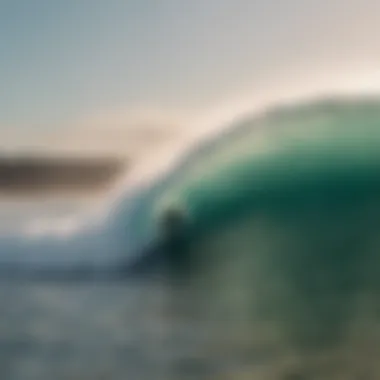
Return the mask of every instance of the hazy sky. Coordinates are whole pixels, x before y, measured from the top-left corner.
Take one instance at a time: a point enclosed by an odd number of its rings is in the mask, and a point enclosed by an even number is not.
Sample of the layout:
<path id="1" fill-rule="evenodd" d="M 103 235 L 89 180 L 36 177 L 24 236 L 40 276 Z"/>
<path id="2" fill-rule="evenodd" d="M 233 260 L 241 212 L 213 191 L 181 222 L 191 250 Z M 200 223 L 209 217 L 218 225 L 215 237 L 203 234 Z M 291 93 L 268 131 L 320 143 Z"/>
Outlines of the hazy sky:
<path id="1" fill-rule="evenodd" d="M 328 86 L 334 82 L 370 83 L 373 77 L 380 84 L 380 1 L 374 0 L 31 0 L 0 0 L 0 76 L 1 80 L 0 101 L 0 135 L 33 135 L 43 130 L 89 128 L 99 120 L 102 127 L 113 123 L 122 124 L 129 114 L 139 110 L 148 113 L 153 110 L 161 112 L 164 120 L 166 114 L 193 116 L 229 102 L 249 101 L 261 96 L 298 87 Z"/>

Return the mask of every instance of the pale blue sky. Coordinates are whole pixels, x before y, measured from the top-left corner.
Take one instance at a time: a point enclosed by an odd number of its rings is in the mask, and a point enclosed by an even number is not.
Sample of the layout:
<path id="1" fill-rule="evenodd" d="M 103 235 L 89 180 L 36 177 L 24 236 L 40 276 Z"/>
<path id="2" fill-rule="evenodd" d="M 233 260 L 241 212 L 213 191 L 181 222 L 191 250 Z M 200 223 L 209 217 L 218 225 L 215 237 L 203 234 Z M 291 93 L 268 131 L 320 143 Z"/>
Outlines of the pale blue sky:
<path id="1" fill-rule="evenodd" d="M 184 109 L 194 113 L 240 94 L 254 94 L 276 85 L 308 78 L 313 81 L 313 74 L 351 72 L 354 77 L 380 68 L 380 28 L 379 24 L 380 2 L 373 0 L 143 0 L 0 0 L 0 76 L 1 80 L 0 101 L 0 127 L 14 129 L 57 128 L 98 111 L 116 108 L 130 109 L 146 107 L 167 110 Z"/>

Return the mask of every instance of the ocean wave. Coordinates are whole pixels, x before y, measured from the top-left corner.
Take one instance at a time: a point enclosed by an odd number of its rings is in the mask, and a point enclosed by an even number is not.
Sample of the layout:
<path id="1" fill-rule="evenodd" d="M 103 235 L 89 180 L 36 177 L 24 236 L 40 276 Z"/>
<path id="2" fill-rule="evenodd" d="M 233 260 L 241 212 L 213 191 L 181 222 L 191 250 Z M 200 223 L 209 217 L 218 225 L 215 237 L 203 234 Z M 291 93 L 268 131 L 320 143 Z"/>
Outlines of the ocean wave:
<path id="1" fill-rule="evenodd" d="M 144 175 L 137 170 L 134 176 L 123 181 L 111 195 L 106 208 L 97 217 L 83 218 L 64 219 L 54 223 L 50 220 L 37 220 L 22 233 L 0 238 L 0 263 L 22 265 L 37 264 L 42 266 L 63 265 L 68 267 L 89 265 L 99 267 L 113 263 L 125 263 L 158 238 L 157 221 L 167 208 L 185 208 L 189 213 L 193 231 L 200 230 L 207 235 L 212 225 L 217 228 L 215 215 L 222 215 L 220 219 L 227 223 L 229 213 L 242 209 L 248 210 L 247 204 L 264 203 L 286 192 L 301 193 L 306 183 L 316 186 L 322 182 L 326 183 L 346 172 L 343 182 L 350 178 L 352 187 L 359 181 L 371 181 L 371 187 L 377 183 L 375 174 L 379 168 L 380 118 L 380 101 L 374 97 L 343 97 L 324 99 L 273 107 L 261 113 L 255 113 L 220 126 L 220 132 L 200 141 L 195 139 L 184 150 L 184 145 L 162 155 L 155 168 L 146 166 Z"/>

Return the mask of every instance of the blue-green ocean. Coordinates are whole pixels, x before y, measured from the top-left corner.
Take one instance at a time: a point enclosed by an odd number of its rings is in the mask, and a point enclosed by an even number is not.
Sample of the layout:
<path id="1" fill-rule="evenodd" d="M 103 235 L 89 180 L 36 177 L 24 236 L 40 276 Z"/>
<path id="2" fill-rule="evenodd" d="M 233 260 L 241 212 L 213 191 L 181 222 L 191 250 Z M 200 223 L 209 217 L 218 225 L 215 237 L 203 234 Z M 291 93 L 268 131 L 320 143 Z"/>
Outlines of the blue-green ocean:
<path id="1" fill-rule="evenodd" d="M 201 144 L 180 159 L 176 167 L 152 183 L 116 201 L 102 229 L 82 232 L 69 239 L 37 241 L 4 240 L 4 262 L 64 265 L 92 265 L 100 267 L 108 262 L 126 258 L 133 260 L 137 254 L 160 239 L 160 223 L 167 210 L 177 210 L 184 215 L 183 232 L 186 240 L 170 257 L 173 270 L 185 263 L 184 282 L 171 282 L 172 272 L 156 273 L 125 282 L 52 283 L 2 282 L 0 290 L 0 376 L 5 379 L 237 379 L 379 379 L 380 329 L 380 101 L 372 98 L 347 98 L 323 100 L 273 108 L 238 121 L 224 132 Z"/>

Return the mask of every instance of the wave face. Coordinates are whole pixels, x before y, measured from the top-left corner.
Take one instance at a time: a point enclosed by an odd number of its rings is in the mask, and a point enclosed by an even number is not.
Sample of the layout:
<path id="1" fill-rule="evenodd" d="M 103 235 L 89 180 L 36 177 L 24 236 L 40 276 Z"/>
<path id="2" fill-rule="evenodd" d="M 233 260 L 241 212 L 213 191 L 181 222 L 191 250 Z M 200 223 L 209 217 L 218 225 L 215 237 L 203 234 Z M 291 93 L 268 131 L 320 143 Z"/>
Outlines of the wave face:
<path id="1" fill-rule="evenodd" d="M 216 337 L 216 351 L 232 354 L 247 349 L 261 356 L 266 349 L 277 355 L 280 370 L 277 378 L 282 378 L 288 365 L 307 379 L 317 372 L 321 378 L 346 378 L 353 373 L 357 376 L 372 376 L 380 370 L 376 359 L 379 353 L 380 307 L 378 296 L 380 289 L 380 149 L 380 104 L 375 101 L 346 100 L 313 103 L 289 108 L 281 108 L 255 119 L 245 121 L 192 157 L 186 170 L 178 170 L 175 182 L 161 193 L 153 205 L 160 210 L 172 207 L 183 208 L 189 217 L 189 248 L 193 263 L 193 285 L 202 287 L 202 313 L 220 329 Z M 365 352 L 371 352 L 371 358 Z"/>
<path id="2" fill-rule="evenodd" d="M 114 207 L 115 211 L 110 221 L 113 231 L 120 233 L 121 240 L 127 240 L 133 251 L 146 241 L 155 239 L 155 228 L 157 220 L 166 209 L 182 207 L 191 220 L 191 227 L 195 239 L 203 234 L 208 235 L 212 230 L 241 217 L 243 213 L 249 213 L 260 207 L 275 207 L 274 202 L 285 204 L 282 198 L 306 198 L 310 190 L 316 197 L 323 192 L 338 193 L 341 199 L 344 193 L 349 197 L 350 189 L 354 192 L 376 190 L 379 159 L 380 130 L 378 126 L 380 121 L 380 101 L 357 100 L 330 100 L 277 108 L 258 116 L 249 117 L 229 127 L 227 131 L 199 145 L 181 159 L 176 167 L 153 184 L 137 191 L 127 202 L 122 198 Z"/>
<path id="3" fill-rule="evenodd" d="M 175 167 L 153 182 L 131 189 L 114 201 L 106 219 L 95 228 L 90 227 L 62 239 L 46 236 L 35 240 L 22 239 L 18 236 L 2 239 L 2 249 L 0 260 L 5 262 L 34 260 L 42 263 L 50 261 L 74 264 L 78 262 L 98 262 L 103 264 L 109 260 L 131 257 L 157 238 L 157 221 L 167 208 L 181 208 L 185 210 L 191 222 L 189 226 L 194 239 L 198 240 L 229 223 L 259 209 L 291 208 L 292 203 L 302 198 L 307 203 L 307 196 L 322 197 L 322 193 L 335 194 L 340 199 L 362 191 L 376 191 L 380 134 L 380 101 L 368 99 L 338 100 L 312 102 L 293 106 L 275 108 L 258 116 L 254 115 L 223 129 L 224 132 L 198 145 L 179 159 Z"/>
<path id="4" fill-rule="evenodd" d="M 322 378 L 345 378 L 352 373 L 359 377 L 379 372 L 377 358 L 379 353 L 380 307 L 378 296 L 380 289 L 380 148 L 380 102 L 356 99 L 318 102 L 276 109 L 259 117 L 248 118 L 187 155 L 173 171 L 135 198 L 134 208 L 126 219 L 121 207 L 113 222 L 130 226 L 137 247 L 144 241 L 155 238 L 155 222 L 170 209 L 183 209 L 188 217 L 188 249 L 192 262 L 192 289 L 201 289 L 201 296 L 187 299 L 217 331 L 213 350 L 224 356 L 248 350 L 262 356 L 266 350 L 277 355 L 281 376 L 288 371 L 306 374 L 318 373 Z M 371 352 L 371 358 L 365 352 Z"/>
<path id="5" fill-rule="evenodd" d="M 212 344 L 202 346 L 209 354 L 224 357 L 245 356 L 252 367 L 244 372 L 250 378 L 378 378 L 379 335 L 380 247 L 379 235 L 380 195 L 380 102 L 372 99 L 324 101 L 279 108 L 261 115 L 247 118 L 183 156 L 174 169 L 152 182 L 134 189 L 115 201 L 106 219 L 95 227 L 88 227 L 63 238 L 47 236 L 32 240 L 18 236 L 2 238 L 0 261 L 3 272 L 14 273 L 21 267 L 58 268 L 84 277 L 88 268 L 98 271 L 119 263 L 131 263 L 146 245 L 153 244 L 160 236 L 157 226 L 168 210 L 182 209 L 186 216 L 186 249 L 177 249 L 175 253 L 179 257 L 186 251 L 191 269 L 187 273 L 190 286 L 182 298 L 192 311 L 196 310 L 212 336 Z M 170 256 L 176 265 L 178 258 Z M 53 277 L 61 274 L 53 271 Z"/>

